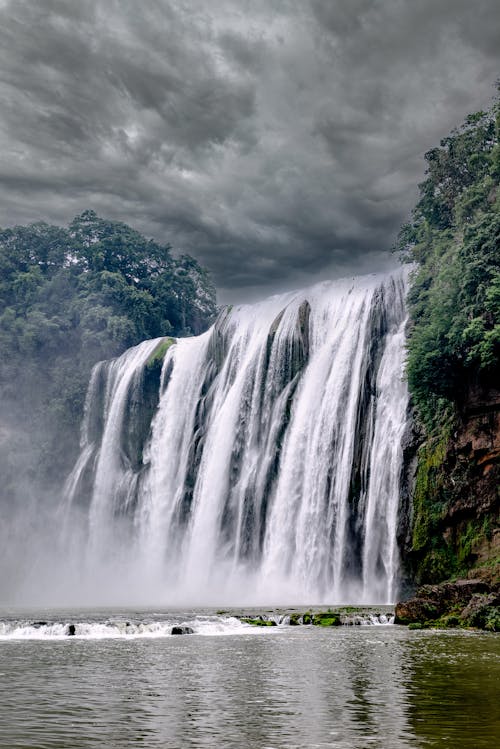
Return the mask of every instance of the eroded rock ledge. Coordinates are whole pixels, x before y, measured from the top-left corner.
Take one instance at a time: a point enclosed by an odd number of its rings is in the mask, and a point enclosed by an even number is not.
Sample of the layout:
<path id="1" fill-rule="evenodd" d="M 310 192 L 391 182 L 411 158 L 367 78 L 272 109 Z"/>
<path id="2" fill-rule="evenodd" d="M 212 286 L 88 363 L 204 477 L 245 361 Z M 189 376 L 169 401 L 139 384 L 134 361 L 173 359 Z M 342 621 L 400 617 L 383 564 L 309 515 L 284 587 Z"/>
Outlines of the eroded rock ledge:
<path id="1" fill-rule="evenodd" d="M 307 625 L 322 627 L 334 627 L 348 625 L 375 625 L 392 624 L 394 620 L 394 612 L 391 606 L 372 607 L 366 606 L 357 607 L 351 606 L 341 606 L 336 608 L 300 609 L 272 609 L 265 611 L 257 609 L 250 609 L 238 613 L 222 611 L 217 612 L 221 614 L 230 613 L 243 622 L 255 626 L 261 627 L 281 625 L 288 625 L 292 626 Z"/>
<path id="2" fill-rule="evenodd" d="M 482 579 L 465 579 L 434 585 L 421 586 L 413 597 L 396 605 L 395 612 L 395 623 L 408 625 L 412 628 L 439 627 L 474 627 L 496 632 L 500 630 L 500 587 L 498 582 L 488 582 Z"/>

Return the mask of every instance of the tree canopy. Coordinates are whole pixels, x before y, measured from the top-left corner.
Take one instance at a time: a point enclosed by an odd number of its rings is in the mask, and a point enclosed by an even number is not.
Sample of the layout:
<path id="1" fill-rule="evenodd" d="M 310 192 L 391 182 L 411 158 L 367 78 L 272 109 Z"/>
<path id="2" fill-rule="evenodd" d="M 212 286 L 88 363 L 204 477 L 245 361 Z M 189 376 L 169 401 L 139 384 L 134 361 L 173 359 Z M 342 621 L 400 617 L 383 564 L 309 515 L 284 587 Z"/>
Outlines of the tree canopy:
<path id="1" fill-rule="evenodd" d="M 499 370 L 500 360 L 500 211 L 499 188 L 500 166 L 500 108 L 497 102 L 488 112 L 479 112 L 468 117 L 463 125 L 441 141 L 440 147 L 430 150 L 425 156 L 428 165 L 425 180 L 420 186 L 420 198 L 413 212 L 412 221 L 401 229 L 398 246 L 405 258 L 417 264 L 409 297 L 411 321 L 408 349 L 408 380 L 418 411 L 430 429 L 448 403 L 460 403 L 471 384 L 490 383 Z"/>
<path id="2" fill-rule="evenodd" d="M 216 313 L 215 289 L 206 271 L 190 256 L 173 257 L 170 246 L 146 238 L 126 224 L 105 220 L 92 211 L 84 211 L 65 228 L 39 223 L 0 230 L 0 402 L 2 423 L 15 421 L 25 425 L 32 437 L 30 449 L 39 453 L 39 463 L 64 470 L 76 447 L 85 393 L 91 367 L 99 360 L 116 356 L 144 339 L 167 335 L 182 336 L 201 333 L 210 324 Z"/>

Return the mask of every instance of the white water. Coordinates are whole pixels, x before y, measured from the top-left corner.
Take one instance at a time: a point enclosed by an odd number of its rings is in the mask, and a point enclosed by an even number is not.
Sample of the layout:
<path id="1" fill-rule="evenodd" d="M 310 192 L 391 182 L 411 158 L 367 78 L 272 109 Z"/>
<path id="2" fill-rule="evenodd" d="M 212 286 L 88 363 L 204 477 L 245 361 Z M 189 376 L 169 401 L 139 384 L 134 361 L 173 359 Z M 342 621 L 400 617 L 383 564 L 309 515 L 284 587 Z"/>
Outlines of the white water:
<path id="1" fill-rule="evenodd" d="M 58 620 L 40 622 L 18 619 L 0 621 L 0 640 L 20 640 L 99 639 L 117 639 L 154 638 L 176 636 L 172 634 L 172 626 L 190 627 L 195 635 L 212 636 L 262 633 L 263 628 L 254 627 L 232 616 L 200 615 L 191 615 L 149 620 L 129 620 L 118 618 L 96 621 L 71 617 L 68 621 Z M 69 635 L 69 624 L 74 625 L 74 635 Z"/>
<path id="2" fill-rule="evenodd" d="M 390 603 L 396 598 L 398 574 L 397 528 L 399 516 L 402 457 L 401 440 L 406 423 L 407 391 L 402 376 L 404 351 L 405 283 L 402 273 L 324 283 L 304 291 L 275 296 L 261 303 L 225 311 L 211 330 L 199 337 L 180 340 L 167 351 L 163 367 L 160 400 L 138 468 L 128 454 L 124 434 L 134 428 L 144 373 L 146 363 L 159 341 L 149 341 L 96 368 L 89 389 L 80 458 L 68 480 L 64 511 L 67 517 L 77 513 L 67 540 L 66 562 L 73 570 L 73 579 L 90 598 L 99 591 L 113 601 L 152 600 L 166 604 L 179 603 Z M 92 475 L 91 491 L 82 488 L 84 474 Z"/>
<path id="3" fill-rule="evenodd" d="M 191 634 L 211 637 L 234 635 L 261 635 L 271 631 L 276 631 L 276 627 L 254 626 L 229 613 L 225 614 L 201 613 L 186 612 L 155 617 L 144 618 L 117 616 L 105 618 L 100 617 L 88 618 L 74 614 L 66 619 L 61 617 L 48 620 L 35 620 L 24 618 L 13 618 L 0 620 L 0 640 L 48 640 L 87 639 L 95 640 L 116 639 L 159 638 L 177 636 L 172 634 L 172 627 L 184 627 L 192 630 Z M 385 626 L 394 624 L 394 615 L 368 612 L 341 616 L 342 625 Z M 276 613 L 263 617 L 274 622 L 276 626 L 288 630 L 290 625 L 290 615 Z M 303 625 L 313 629 L 313 624 Z M 70 635 L 70 625 L 74 628 Z"/>

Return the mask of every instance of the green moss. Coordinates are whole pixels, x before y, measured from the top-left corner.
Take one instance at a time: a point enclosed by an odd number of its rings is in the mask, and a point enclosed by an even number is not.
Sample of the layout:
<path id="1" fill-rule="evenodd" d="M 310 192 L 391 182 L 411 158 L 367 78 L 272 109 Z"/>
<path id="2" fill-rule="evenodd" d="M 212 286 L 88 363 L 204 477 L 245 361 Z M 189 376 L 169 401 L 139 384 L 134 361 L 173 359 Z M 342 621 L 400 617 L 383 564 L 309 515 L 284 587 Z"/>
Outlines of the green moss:
<path id="1" fill-rule="evenodd" d="M 456 561 L 452 549 L 447 547 L 440 536 L 429 537 L 429 543 L 438 548 L 431 548 L 423 555 L 418 564 L 416 577 L 419 583 L 437 583 L 449 578 L 455 569 Z"/>
<path id="2" fill-rule="evenodd" d="M 456 552 L 459 572 L 465 572 L 472 566 L 476 559 L 475 551 L 485 539 L 491 540 L 492 534 L 492 525 L 490 516 L 486 516 L 480 520 L 476 519 L 468 521 L 458 538 Z"/>
<path id="3" fill-rule="evenodd" d="M 483 519 L 470 521 L 465 529 L 460 527 L 451 535 L 445 532 L 447 528 L 449 507 L 456 497 L 470 485 L 469 466 L 455 463 L 448 452 L 454 422 L 449 421 L 442 425 L 441 430 L 426 442 L 419 451 L 413 502 L 412 553 L 414 576 L 417 583 L 437 583 L 457 575 L 464 575 L 473 565 L 473 549 L 488 531 L 488 520 L 483 528 Z"/>
<path id="4" fill-rule="evenodd" d="M 419 452 L 413 500 L 413 519 L 411 556 L 414 577 L 417 583 L 437 583 L 450 578 L 464 576 L 476 565 L 478 549 L 493 537 L 494 522 L 491 515 L 466 520 L 454 521 L 452 533 L 450 527 L 449 507 L 461 496 L 467 496 L 474 484 L 474 466 L 469 462 L 456 462 L 453 457 L 453 449 L 448 454 L 448 448 L 452 423 L 448 423 L 442 426 L 440 434 L 436 434 L 423 445 Z"/>
<path id="5" fill-rule="evenodd" d="M 426 547 L 442 515 L 443 503 L 442 491 L 443 487 L 443 472 L 442 468 L 445 457 L 449 435 L 447 429 L 432 443 L 425 444 L 419 451 L 413 503 L 414 509 L 414 515 L 412 539 L 413 550 L 418 552 Z"/>
<path id="6" fill-rule="evenodd" d="M 242 617 L 241 621 L 254 626 L 276 626 L 276 622 L 272 620 L 260 618 L 250 618 Z"/>
<path id="7" fill-rule="evenodd" d="M 409 624 L 408 623 L 407 628 L 410 630 L 420 630 L 424 628 L 423 624 L 420 622 L 413 622 Z"/>
<path id="8" fill-rule="evenodd" d="M 146 367 L 148 370 L 155 369 L 163 363 L 163 360 L 167 351 L 172 345 L 176 343 L 176 339 L 169 337 L 164 337 L 158 344 L 150 356 L 146 363 Z"/>
<path id="9" fill-rule="evenodd" d="M 330 627 L 334 626 L 338 626 L 341 624 L 340 617 L 336 612 L 330 610 L 326 612 L 321 612 L 317 613 L 312 616 L 312 624 L 316 626 Z"/>
<path id="10" fill-rule="evenodd" d="M 343 613 L 346 614 L 350 614 L 359 613 L 360 611 L 360 607 L 352 606 L 343 606 L 338 609 L 338 611 Z"/>
<path id="11" fill-rule="evenodd" d="M 451 613 L 441 618 L 443 625 L 448 628 L 455 628 L 463 625 L 463 623 L 460 617 L 457 613 Z"/>

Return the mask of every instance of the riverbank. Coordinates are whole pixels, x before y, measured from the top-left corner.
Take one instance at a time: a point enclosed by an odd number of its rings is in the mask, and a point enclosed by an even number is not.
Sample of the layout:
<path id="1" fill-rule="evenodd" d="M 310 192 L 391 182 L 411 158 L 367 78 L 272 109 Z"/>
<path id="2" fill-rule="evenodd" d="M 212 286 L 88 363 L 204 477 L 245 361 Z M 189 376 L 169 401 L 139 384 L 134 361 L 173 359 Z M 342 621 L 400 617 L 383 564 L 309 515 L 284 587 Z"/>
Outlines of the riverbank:
<path id="1" fill-rule="evenodd" d="M 446 628 L 469 627 L 500 633 L 500 586 L 497 578 L 479 576 L 472 579 L 449 581 L 434 585 L 426 585 L 419 587 L 413 597 L 396 605 L 395 610 L 395 624 L 405 624 L 414 629 L 436 627 Z"/>

